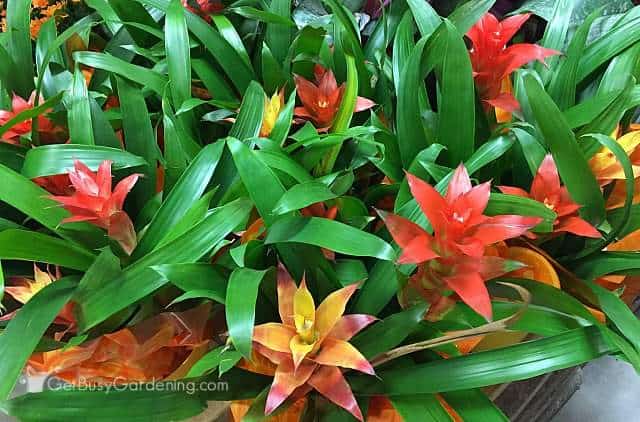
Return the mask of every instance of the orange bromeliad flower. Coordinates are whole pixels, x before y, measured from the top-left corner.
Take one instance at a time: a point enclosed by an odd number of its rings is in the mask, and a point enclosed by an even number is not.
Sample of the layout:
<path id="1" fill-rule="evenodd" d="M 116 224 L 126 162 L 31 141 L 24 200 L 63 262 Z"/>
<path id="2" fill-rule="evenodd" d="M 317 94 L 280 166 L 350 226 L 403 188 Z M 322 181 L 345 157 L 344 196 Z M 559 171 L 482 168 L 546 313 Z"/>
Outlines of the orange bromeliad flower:
<path id="1" fill-rule="evenodd" d="M 416 224 L 405 218 L 389 213 L 381 213 L 387 228 L 396 242 L 403 250 L 398 262 L 402 264 L 419 264 L 418 271 L 411 279 L 412 286 L 423 298 L 432 303 L 445 301 L 432 308 L 442 310 L 448 299 L 441 294 L 447 289 L 451 289 L 474 310 L 488 319 L 492 316 L 491 304 L 485 281 L 499 276 L 518 268 L 518 264 L 498 257 L 485 255 L 486 248 L 494 243 L 519 236 L 540 223 L 541 218 L 513 215 L 485 216 L 484 211 L 488 203 L 490 192 L 490 182 L 473 187 L 465 167 L 461 164 L 455 172 L 444 197 L 430 185 L 411 174 L 407 174 L 410 189 L 422 211 L 428 218 L 434 230 L 433 236 Z"/>
<path id="2" fill-rule="evenodd" d="M 624 170 L 614 154 L 607 148 L 604 147 L 590 159 L 589 164 L 601 187 L 617 180 L 625 180 Z M 640 131 L 632 131 L 618 138 L 617 141 L 629 157 L 633 167 L 634 175 L 636 178 L 640 176 Z"/>
<path id="3" fill-rule="evenodd" d="M 109 237 L 119 242 L 125 252 L 131 253 L 136 244 L 136 233 L 130 218 L 123 209 L 125 199 L 139 178 L 140 174 L 133 174 L 120 181 L 112 191 L 111 161 L 104 161 L 100 164 L 97 173 L 92 172 L 88 167 L 76 159 L 74 169 L 68 172 L 70 181 L 75 189 L 74 194 L 67 196 L 51 196 L 51 198 L 63 205 L 66 210 L 70 212 L 73 216 L 64 219 L 61 223 L 82 222 L 87 222 L 107 230 Z"/>
<path id="4" fill-rule="evenodd" d="M 533 181 L 530 192 L 515 187 L 501 186 L 499 188 L 503 193 L 513 195 L 530 198 L 542 203 L 557 214 L 557 218 L 554 224 L 554 233 L 568 232 L 579 236 L 595 238 L 600 238 L 601 235 L 596 228 L 586 221 L 579 217 L 578 212 L 581 206 L 572 200 L 566 187 L 561 185 L 558 171 L 552 156 L 548 154 L 541 164 Z"/>
<path id="5" fill-rule="evenodd" d="M 290 396 L 294 397 L 314 389 L 334 403 L 348 411 L 358 419 L 364 420 L 351 390 L 344 377 L 340 368 L 352 369 L 373 375 L 375 371 L 363 355 L 347 341 L 376 319 L 372 316 L 364 315 L 343 315 L 347 302 L 358 286 L 352 285 L 333 292 L 316 308 L 313 298 L 307 288 L 304 279 L 298 288 L 284 268 L 280 268 L 277 287 L 279 302 L 279 313 L 283 323 L 267 323 L 255 327 L 253 335 L 254 349 L 257 355 L 266 359 L 276 366 L 274 380 L 266 401 L 265 414 L 270 414 Z"/>
<path id="6" fill-rule="evenodd" d="M 302 107 L 296 107 L 294 112 L 302 121 L 307 120 L 313 121 L 320 131 L 327 131 L 332 125 L 341 103 L 345 88 L 345 84 L 338 86 L 333 71 L 325 68 L 317 64 L 314 69 L 315 77 L 315 83 L 312 82 L 298 75 L 295 76 L 295 81 L 298 94 L 302 103 Z M 372 101 L 358 96 L 354 112 L 360 112 L 371 108 L 376 104 Z"/>
<path id="7" fill-rule="evenodd" d="M 211 304 L 205 304 L 193 309 L 178 313 L 162 313 L 150 319 L 113 333 L 107 334 L 78 346 L 33 354 L 28 362 L 27 372 L 34 375 L 51 374 L 72 384 L 84 386 L 91 385 L 124 384 L 132 382 L 159 381 L 165 379 L 175 379 L 184 376 L 195 362 L 207 352 L 210 342 L 210 330 L 207 326 L 210 319 Z"/>
<path id="8" fill-rule="evenodd" d="M 8 277 L 8 285 L 4 288 L 5 292 L 18 302 L 24 305 L 30 300 L 39 292 L 47 286 L 57 280 L 61 277 L 60 270 L 56 267 L 55 274 L 48 271 L 41 271 L 34 263 L 34 275 L 33 279 L 22 277 Z M 55 339 L 58 340 L 67 333 L 75 329 L 76 321 L 73 311 L 73 303 L 67 303 L 56 317 L 53 323 L 66 327 L 63 331 L 55 333 Z M 9 320 L 13 318 L 19 310 L 19 309 L 2 316 L 0 320 Z"/>
<path id="9" fill-rule="evenodd" d="M 277 92 L 270 98 L 265 98 L 265 102 L 264 115 L 262 124 L 259 135 L 261 137 L 268 137 L 271 133 L 274 127 L 278 117 L 281 111 L 284 106 L 284 93 L 282 89 L 281 91 Z"/>
<path id="10" fill-rule="evenodd" d="M 35 92 L 33 92 L 28 101 L 15 94 L 13 95 L 11 111 L 5 110 L 0 110 L 0 126 L 7 124 L 10 120 L 14 118 L 20 113 L 34 107 L 35 97 Z M 4 133 L 0 139 L 1 141 L 13 144 L 20 144 L 20 137 L 31 133 L 32 129 L 32 120 L 28 119 L 11 127 L 8 131 Z M 55 126 L 51 120 L 41 115 L 38 118 L 38 131 L 44 134 L 50 134 L 56 130 Z M 41 98 L 40 102 L 44 101 Z"/>
<path id="11" fill-rule="evenodd" d="M 506 48 L 506 45 L 528 19 L 531 14 L 515 15 L 500 22 L 492 13 L 486 13 L 470 30 L 467 34 L 472 43 L 470 55 L 479 96 L 485 104 L 511 112 L 520 108 L 517 100 L 510 93 L 501 91 L 503 80 L 521 66 L 534 60 L 543 61 L 547 57 L 560 54 L 560 52 L 542 47 L 534 44 L 518 43 Z"/>

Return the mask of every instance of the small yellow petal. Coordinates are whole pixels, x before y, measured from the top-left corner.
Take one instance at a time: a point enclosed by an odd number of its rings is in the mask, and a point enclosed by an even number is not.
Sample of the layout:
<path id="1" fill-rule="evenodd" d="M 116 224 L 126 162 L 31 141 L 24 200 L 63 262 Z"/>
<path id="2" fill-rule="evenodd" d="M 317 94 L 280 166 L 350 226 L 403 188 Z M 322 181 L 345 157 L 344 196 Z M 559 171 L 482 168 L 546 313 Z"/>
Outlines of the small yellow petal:
<path id="1" fill-rule="evenodd" d="M 313 297 L 307 288 L 304 278 L 303 281 L 295 292 L 293 300 L 294 322 L 298 333 L 304 336 L 307 341 L 310 341 L 312 336 L 315 323 L 315 305 Z"/>
<path id="2" fill-rule="evenodd" d="M 297 369 L 300 364 L 304 359 L 314 348 L 316 343 L 314 342 L 309 343 L 299 335 L 295 335 L 297 336 L 292 337 L 290 343 L 290 350 L 292 354 L 292 358 L 294 363 L 294 367 Z"/>

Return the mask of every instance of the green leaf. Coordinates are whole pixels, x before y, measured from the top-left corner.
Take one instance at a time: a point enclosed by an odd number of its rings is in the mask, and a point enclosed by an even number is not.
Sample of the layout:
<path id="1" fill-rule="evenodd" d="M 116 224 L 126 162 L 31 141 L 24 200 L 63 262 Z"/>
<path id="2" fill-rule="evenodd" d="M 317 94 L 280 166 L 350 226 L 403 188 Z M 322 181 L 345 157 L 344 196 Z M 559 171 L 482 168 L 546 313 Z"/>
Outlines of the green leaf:
<path id="1" fill-rule="evenodd" d="M 126 151 L 108 147 L 70 144 L 61 144 L 57 145 L 45 145 L 28 150 L 22 170 L 22 174 L 29 179 L 45 176 L 63 174 L 74 167 L 74 161 L 79 160 L 95 172 L 99 166 L 104 160 L 113 161 L 112 170 L 116 171 L 135 167 L 146 166 L 147 162 L 142 158 Z"/>
<path id="2" fill-rule="evenodd" d="M 162 95 L 167 84 L 168 80 L 162 75 L 152 70 L 126 62 L 123 60 L 109 54 L 85 51 L 79 51 L 74 53 L 73 57 L 76 62 L 93 68 L 105 70 L 113 73 L 149 88 L 159 95 Z"/>
<path id="3" fill-rule="evenodd" d="M 599 327 L 588 327 L 572 330 L 558 335 L 531 341 L 499 349 L 437 361 L 414 365 L 410 367 L 378 371 L 379 380 L 364 376 L 349 377 L 349 383 L 356 394 L 368 395 L 383 394 L 390 396 L 399 396 L 463 390 L 531 378 L 550 372 L 582 364 L 616 350 L 605 343 Z"/>
<path id="4" fill-rule="evenodd" d="M 411 6 L 412 2 L 408 2 L 412 8 L 412 11 L 406 11 L 396 30 L 396 35 L 393 41 L 393 55 L 392 59 L 393 81 L 397 96 L 401 94 L 399 89 L 401 77 L 407 62 L 415 45 L 414 39 L 415 31 L 411 13 L 417 5 Z M 419 4 L 424 5 L 425 9 L 433 10 L 428 3 L 417 0 Z M 428 36 L 436 29 L 435 28 L 424 29 Z M 440 20 L 436 14 L 438 25 Z M 420 33 L 425 36 L 422 28 Z"/>
<path id="5" fill-rule="evenodd" d="M 307 182 L 295 185 L 282 196 L 273 209 L 273 214 L 285 214 L 291 211 L 299 210 L 315 203 L 326 201 L 338 197 L 325 184 L 317 181 Z"/>
<path id="6" fill-rule="evenodd" d="M 0 164 L 5 166 L 14 171 L 19 172 L 22 168 L 25 156 L 28 150 L 22 146 L 10 144 L 3 141 L 0 145 Z"/>
<path id="7" fill-rule="evenodd" d="M 595 294 L 602 310 L 626 338 L 630 341 L 637 351 L 640 350 L 640 321 L 633 313 L 625 303 L 620 300 L 615 294 L 592 281 L 588 282 L 588 284 Z"/>
<path id="8" fill-rule="evenodd" d="M 266 43 L 276 59 L 281 63 L 285 60 L 287 53 L 292 41 L 292 30 L 288 23 L 284 23 L 272 22 L 267 25 L 266 34 Z M 278 16 L 290 22 L 291 10 L 291 0 L 272 0 L 268 10 L 273 14 Z"/>
<path id="9" fill-rule="evenodd" d="M 0 362 L 0 400 L 5 401 L 12 391 L 18 378 L 22 371 L 25 364 L 49 326 L 64 306 L 70 299 L 75 287 L 75 278 L 67 277 L 50 284 L 40 291 L 24 305 L 10 321 L 0 337 L 0 351 L 4 357 Z"/>
<path id="10" fill-rule="evenodd" d="M 152 266 L 196 262 L 219 244 L 234 230 L 248 218 L 251 206 L 246 200 L 237 200 L 215 210 L 202 221 L 194 226 L 187 232 L 164 246 L 153 251 L 126 268 L 122 276 L 107 283 L 78 299 L 79 325 L 82 332 L 99 324 L 110 316 L 150 294 L 167 283 L 166 279 L 151 268 Z"/>
<path id="11" fill-rule="evenodd" d="M 451 22 L 457 29 L 460 35 L 466 34 L 471 28 L 483 15 L 489 11 L 496 1 L 497 0 L 478 0 L 474 1 L 469 1 L 462 4 L 453 11 L 448 17 Z"/>
<path id="12" fill-rule="evenodd" d="M 640 269 L 640 261 L 636 252 L 603 252 L 583 259 L 576 262 L 573 270 L 578 277 L 588 280 L 594 280 L 602 276 L 616 273 L 629 274 L 637 274 Z"/>
<path id="13" fill-rule="evenodd" d="M 225 303 L 227 279 L 214 266 L 204 263 L 195 263 L 193 264 L 182 264 L 162 265 L 154 266 L 153 270 L 159 273 L 173 284 L 185 292 L 198 291 L 205 291 L 209 293 L 207 297 L 223 304 Z"/>
<path id="14" fill-rule="evenodd" d="M 622 94 L 621 90 L 616 92 L 595 95 L 564 111 L 563 114 L 567 122 L 573 130 L 585 125 L 593 121 L 609 107 Z"/>
<path id="15" fill-rule="evenodd" d="M 42 262 L 78 270 L 87 270 L 95 258 L 92 253 L 81 247 L 67 241 L 36 232 L 25 230 L 10 229 L 0 232 L 0 259 L 9 259 Z"/>
<path id="16" fill-rule="evenodd" d="M 312 217 L 308 218 L 293 216 L 284 216 L 275 221 L 269 230 L 265 243 L 270 244 L 292 242 L 314 245 L 352 256 L 368 256 L 390 261 L 395 259 L 396 253 L 388 243 L 376 236 L 343 223 L 323 218 Z"/>
<path id="17" fill-rule="evenodd" d="M 438 127 L 437 136 L 438 142 L 448 148 L 444 153 L 450 165 L 455 166 L 471 157 L 474 150 L 475 138 L 475 88 L 470 58 L 466 47 L 458 32 L 452 24 L 445 21 L 447 45 L 440 73 L 440 79 L 441 89 L 438 116 Z"/>
<path id="18" fill-rule="evenodd" d="M 391 401 L 394 407 L 405 421 L 427 421 L 438 422 L 451 421 L 452 419 L 446 410 L 441 405 L 435 394 L 418 394 L 411 395 L 392 397 Z"/>
<path id="19" fill-rule="evenodd" d="M 373 315 L 377 315 L 387 304 L 396 293 L 398 289 L 398 280 L 395 263 L 390 261 L 383 261 L 381 260 L 376 262 L 369 272 L 369 276 L 360 290 L 358 294 L 353 308 L 355 312 Z"/>
<path id="20" fill-rule="evenodd" d="M 116 76 L 120 104 L 122 115 L 122 125 L 128 151 L 145 159 L 148 165 L 140 171 L 146 176 L 138 181 L 133 191 L 137 210 L 141 210 L 146 203 L 153 195 L 155 191 L 156 169 L 156 162 L 160 155 L 155 136 L 155 132 L 148 113 L 146 102 L 141 90 L 126 79 Z"/>
<path id="21" fill-rule="evenodd" d="M 492 193 L 484 214 L 491 216 L 500 215 L 516 215 L 540 217 L 544 220 L 532 230 L 536 232 L 552 232 L 554 223 L 557 217 L 556 213 L 551 210 L 541 203 L 532 199 L 511 195 L 507 195 L 496 193 Z"/>
<path id="22" fill-rule="evenodd" d="M 217 368 L 222 365 L 234 366 L 243 357 L 240 353 L 234 350 L 229 350 L 227 346 L 219 346 L 206 354 L 197 362 L 194 365 L 189 371 L 186 378 L 199 377 Z"/>
<path id="23" fill-rule="evenodd" d="M 495 422 L 508 422 L 509 420 L 497 406 L 480 390 L 467 390 L 465 391 L 455 391 L 442 394 L 446 401 L 460 416 L 464 420 L 472 421 Z"/>
<path id="24" fill-rule="evenodd" d="M 236 101 L 237 99 L 235 94 L 229 84 L 207 60 L 199 58 L 192 58 L 191 62 L 193 69 L 208 91 L 217 93 L 216 97 L 222 101 Z"/>
<path id="25" fill-rule="evenodd" d="M 556 2 L 553 15 L 547 24 L 540 45 L 546 48 L 558 51 L 562 51 L 566 44 L 566 39 L 569 31 L 570 21 L 575 3 L 575 0 L 560 0 Z M 540 74 L 543 80 L 547 81 L 551 73 L 551 69 L 557 69 L 556 64 L 559 57 L 550 57 L 545 60 L 546 65 L 537 62 L 534 66 L 535 70 Z"/>
<path id="26" fill-rule="evenodd" d="M 222 15 L 213 15 L 212 18 L 213 22 L 222 36 L 232 47 L 246 64 L 251 68 L 251 62 L 242 40 L 230 20 Z"/>
<path id="27" fill-rule="evenodd" d="M 158 384 L 153 390 L 138 387 L 122 388 L 100 391 L 66 390 L 27 394 L 9 401 L 3 406 L 7 413 L 26 422 L 44 421 L 55 422 L 77 422 L 89 420 L 99 422 L 108 422 L 116 420 L 131 422 L 144 422 L 152 420 L 158 422 L 184 420 L 199 414 L 207 407 L 200 394 L 189 394 L 188 385 L 168 385 Z"/>
<path id="28" fill-rule="evenodd" d="M 88 92 L 86 85 L 85 78 L 79 67 L 76 67 L 73 78 L 73 82 L 66 106 L 68 110 L 68 115 L 67 113 L 69 133 L 71 143 L 78 144 L 95 145 Z"/>
<path id="29" fill-rule="evenodd" d="M 242 93 L 246 90 L 250 83 L 255 77 L 253 70 L 240 56 L 224 38 L 208 23 L 193 13 L 186 11 L 185 16 L 187 26 L 190 32 L 193 33 L 221 67 L 237 89 Z M 171 0 L 135 0 L 143 4 L 156 8 L 162 11 L 166 12 Z"/>
<path id="30" fill-rule="evenodd" d="M 30 22 L 31 0 L 8 0 L 6 3 L 6 30 L 8 39 L 6 44 L 7 50 L 15 66 L 18 71 L 11 74 L 8 83 L 8 88 L 18 93 L 24 98 L 28 98 L 33 88 L 33 70 L 34 66 L 32 52 L 32 45 L 30 33 Z"/>
<path id="31" fill-rule="evenodd" d="M 617 25 L 603 36 L 588 46 L 585 50 L 580 62 L 578 73 L 578 81 L 581 82 L 602 65 L 615 56 L 629 47 L 640 41 L 640 17 L 627 20 L 622 25 Z"/>
<path id="32" fill-rule="evenodd" d="M 138 259 L 154 249 L 162 239 L 181 219 L 188 211 L 194 203 L 198 201 L 206 189 L 222 155 L 224 147 L 224 142 L 217 142 L 202 149 L 177 182 L 151 221 L 133 253 L 133 259 Z"/>
<path id="33" fill-rule="evenodd" d="M 264 109 L 265 94 L 262 88 L 257 82 L 253 81 L 249 86 L 243 98 L 239 113 L 236 120 L 229 133 L 229 136 L 234 137 L 240 140 L 244 140 L 258 136 L 262 124 Z"/>
<path id="34" fill-rule="evenodd" d="M 230 277 L 226 295 L 225 308 L 226 319 L 229 330 L 230 337 L 237 350 L 247 359 L 251 359 L 252 342 L 255 317 L 255 308 L 260 284 L 268 271 L 259 271 L 247 268 L 239 268 L 234 270 Z"/>
<path id="35" fill-rule="evenodd" d="M 367 359 L 371 359 L 381 354 L 394 348 L 400 344 L 416 329 L 423 320 L 427 305 L 422 304 L 392 315 L 372 325 L 354 337 L 351 342 Z"/>
<path id="36" fill-rule="evenodd" d="M 280 112 L 274 126 L 269 138 L 279 145 L 283 146 L 289 134 L 291 128 L 296 99 L 296 90 L 294 89 L 290 95 L 285 107 Z"/>
<path id="37" fill-rule="evenodd" d="M 574 135 L 559 109 L 533 76 L 526 75 L 524 81 L 529 101 L 541 132 L 553 156 L 561 177 L 568 189 L 572 199 L 583 206 L 581 213 L 588 220 L 597 224 L 604 219 L 604 201 L 598 184 L 582 152 L 575 139 Z"/>
<path id="38" fill-rule="evenodd" d="M 565 59 L 561 63 L 553 74 L 549 88 L 549 95 L 554 99 L 560 110 L 565 110 L 574 105 L 576 97 L 577 75 L 579 63 L 584 51 L 589 31 L 594 20 L 599 16 L 599 12 L 597 11 L 590 15 L 578 29 L 574 35 L 569 45 Z M 564 22 L 566 17 L 570 17 L 570 14 L 561 9 L 562 4 L 559 2 L 558 10 L 560 14 L 559 19 Z M 561 46 L 551 47 L 559 50 Z M 564 5 L 566 10 L 567 6 L 572 8 L 572 5 Z"/>
<path id="39" fill-rule="evenodd" d="M 432 34 L 441 23 L 441 18 L 429 3 L 419 0 L 407 0 L 407 4 L 408 4 L 414 19 L 422 37 L 429 36 Z"/>
<path id="40" fill-rule="evenodd" d="M 185 9 L 180 0 L 172 0 L 166 12 L 164 32 L 165 38 L 165 50 L 167 55 L 168 75 L 171 82 L 170 87 L 173 101 L 176 107 L 191 97 L 191 67 L 189 41 L 188 31 L 185 20 Z"/>
<path id="41" fill-rule="evenodd" d="M 291 27 L 295 26 L 294 22 L 287 17 L 277 14 L 257 9 L 253 7 L 247 6 L 238 6 L 236 7 L 232 7 L 228 9 L 230 13 L 231 12 L 237 14 L 246 18 L 254 20 L 271 24 L 277 24 Z"/>

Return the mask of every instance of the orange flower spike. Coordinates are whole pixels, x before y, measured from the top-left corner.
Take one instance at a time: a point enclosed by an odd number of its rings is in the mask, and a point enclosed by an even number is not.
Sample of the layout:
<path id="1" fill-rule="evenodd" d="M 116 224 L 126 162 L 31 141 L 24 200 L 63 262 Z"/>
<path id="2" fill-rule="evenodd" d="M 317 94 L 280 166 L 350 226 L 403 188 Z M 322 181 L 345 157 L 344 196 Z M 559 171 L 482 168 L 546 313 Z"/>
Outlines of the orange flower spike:
<path id="1" fill-rule="evenodd" d="M 494 107 L 510 112 L 517 110 L 520 106 L 514 96 L 507 92 L 501 92 L 503 80 L 520 67 L 525 64 L 534 60 L 543 61 L 547 57 L 560 54 L 560 52 L 542 47 L 534 44 L 518 43 L 508 47 L 507 44 L 529 18 L 530 14 L 515 15 L 500 21 L 491 13 L 486 13 L 469 31 L 467 35 L 473 44 L 470 54 L 475 80 L 479 95 L 485 106 Z"/>
<path id="2" fill-rule="evenodd" d="M 554 233 L 568 232 L 580 236 L 600 239 L 601 235 L 596 228 L 586 221 L 579 217 L 578 212 L 581 206 L 572 200 L 566 187 L 561 185 L 558 171 L 552 156 L 548 154 L 541 164 L 533 181 L 530 192 L 527 192 L 519 188 L 504 186 L 498 186 L 502 193 L 507 194 L 530 198 L 542 203 L 557 214 L 557 218 L 554 224 Z"/>
<path id="3" fill-rule="evenodd" d="M 64 219 L 61 223 L 82 222 L 87 222 L 107 230 L 108 236 L 119 242 L 125 252 L 130 254 L 136 245 L 136 233 L 130 218 L 123 210 L 124 200 L 139 178 L 140 174 L 133 174 L 120 181 L 112 191 L 111 161 L 102 161 L 96 174 L 81 162 L 75 160 L 74 169 L 67 174 L 76 192 L 68 196 L 51 196 L 50 198 L 62 204 L 73 216 Z"/>
<path id="4" fill-rule="evenodd" d="M 295 81 L 298 94 L 302 103 L 302 107 L 296 107 L 294 111 L 294 115 L 304 120 L 308 120 L 313 121 L 320 131 L 327 131 L 332 125 L 341 103 L 345 88 L 345 84 L 338 86 L 332 70 L 316 65 L 314 70 L 315 72 L 315 83 L 314 83 L 296 74 Z M 372 101 L 358 96 L 354 112 L 360 112 L 371 108 L 376 104 Z"/>
<path id="5" fill-rule="evenodd" d="M 271 134 L 280 113 L 284 106 L 284 91 L 280 90 L 279 92 L 274 93 L 271 98 L 265 98 L 265 102 L 264 115 L 259 135 L 261 137 L 267 137 Z"/>
<path id="6" fill-rule="evenodd" d="M 35 90 L 31 95 L 28 101 L 15 94 L 13 95 L 11 111 L 5 110 L 0 110 L 0 126 L 4 125 L 20 113 L 33 108 L 35 101 Z M 5 142 L 13 144 L 20 144 L 20 137 L 31 133 L 32 129 L 32 120 L 29 119 L 15 125 L 2 135 L 0 142 Z M 42 133 L 51 133 L 55 131 L 55 127 L 52 121 L 42 115 L 38 116 L 38 130 Z M 44 102 L 41 97 L 40 103 Z"/>
<path id="7" fill-rule="evenodd" d="M 304 281 L 297 287 L 285 269 L 280 265 L 277 288 L 279 301 L 278 305 L 282 323 L 267 323 L 255 327 L 253 337 L 255 352 L 277 365 L 273 382 L 266 403 L 265 414 L 270 414 L 299 388 L 313 388 L 338 405 L 346 409 L 362 421 L 361 415 L 354 397 L 339 368 L 354 369 L 369 374 L 374 374 L 374 370 L 369 363 L 347 340 L 374 321 L 374 317 L 359 315 L 343 316 L 348 301 L 358 287 L 354 285 L 332 292 L 316 309 L 315 302 Z M 328 380 L 335 384 L 327 384 Z"/>

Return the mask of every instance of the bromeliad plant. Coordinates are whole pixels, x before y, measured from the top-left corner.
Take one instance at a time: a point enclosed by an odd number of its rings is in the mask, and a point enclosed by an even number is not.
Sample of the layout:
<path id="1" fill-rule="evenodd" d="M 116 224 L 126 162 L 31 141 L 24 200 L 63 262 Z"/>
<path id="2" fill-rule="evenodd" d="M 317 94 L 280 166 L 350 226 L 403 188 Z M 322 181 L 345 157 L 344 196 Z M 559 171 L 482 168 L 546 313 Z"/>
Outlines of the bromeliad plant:
<path id="1" fill-rule="evenodd" d="M 307 1 L 102 0 L 57 2 L 7 0 L 0 37 L 0 285 L 2 289 L 0 396 L 3 411 L 24 421 L 188 420 L 214 401 L 235 420 L 426 420 L 507 420 L 482 389 L 574 366 L 610 353 L 640 370 L 640 324 L 631 310 L 639 292 L 638 128 L 640 10 L 621 0 L 577 8 L 572 1 L 529 2 L 503 19 L 491 0 L 430 3 L 426 1 L 361 2 Z M 22 374 L 55 376 L 71 387 L 9 398 Z M 42 7 L 64 5 L 43 18 Z"/>

